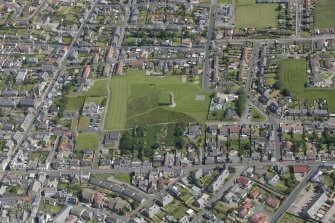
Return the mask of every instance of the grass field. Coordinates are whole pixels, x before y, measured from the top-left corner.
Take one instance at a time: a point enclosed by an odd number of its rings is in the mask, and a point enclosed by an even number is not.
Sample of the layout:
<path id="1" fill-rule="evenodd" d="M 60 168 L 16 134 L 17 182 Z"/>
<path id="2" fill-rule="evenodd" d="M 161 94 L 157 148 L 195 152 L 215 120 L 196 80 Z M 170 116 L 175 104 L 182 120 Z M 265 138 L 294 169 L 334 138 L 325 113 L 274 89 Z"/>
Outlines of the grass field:
<path id="1" fill-rule="evenodd" d="M 144 71 L 134 70 L 129 70 L 127 75 L 112 78 L 110 87 L 111 95 L 109 101 L 105 125 L 105 129 L 111 129 L 115 130 L 133 127 L 138 125 L 184 121 L 185 122 L 193 122 L 191 121 L 205 122 L 209 103 L 209 94 L 200 87 L 201 79 L 198 84 L 192 83 L 182 83 L 181 76 L 173 76 L 157 77 L 145 76 Z M 171 90 L 174 94 L 174 99 L 177 107 L 171 108 L 168 106 L 169 100 L 169 93 Z M 205 96 L 205 101 L 196 100 L 196 95 L 201 95 Z"/>
<path id="2" fill-rule="evenodd" d="M 131 178 L 130 174 L 117 174 L 113 175 L 114 178 L 115 179 L 119 181 L 125 182 L 126 183 L 131 184 Z"/>
<path id="3" fill-rule="evenodd" d="M 78 133 L 76 140 L 76 144 L 75 148 L 77 152 L 88 150 L 97 150 L 99 145 L 99 138 L 97 134 L 93 132 L 80 132 L 82 133 Z"/>
<path id="4" fill-rule="evenodd" d="M 278 23 L 277 18 L 277 11 L 275 11 L 278 6 L 277 4 L 256 4 L 256 0 L 238 0 L 237 3 L 236 11 L 235 28 L 266 28 L 271 27 L 276 28 Z"/>
<path id="5" fill-rule="evenodd" d="M 307 223 L 311 221 L 305 220 L 303 219 L 293 215 L 286 213 L 284 213 L 282 217 L 279 219 L 278 223 L 294 223 L 292 222 L 297 223 Z"/>
<path id="6" fill-rule="evenodd" d="M 79 120 L 79 129 L 87 129 L 89 126 L 89 122 L 90 120 L 88 116 L 81 116 Z"/>
<path id="7" fill-rule="evenodd" d="M 266 117 L 254 107 L 253 107 L 251 111 L 251 121 L 254 122 L 262 122 L 266 121 Z"/>
<path id="8" fill-rule="evenodd" d="M 316 28 L 331 28 L 335 27 L 335 12 L 334 14 L 335 8 L 335 1 L 333 0 L 317 0 L 316 3 L 316 16 L 315 20 L 316 24 L 315 23 Z"/>
<path id="9" fill-rule="evenodd" d="M 289 90 L 293 98 L 300 99 L 316 99 L 320 98 L 322 99 L 326 99 L 328 103 L 328 110 L 331 112 L 335 112 L 335 88 L 330 89 L 310 88 L 304 88 L 304 85 L 307 81 L 307 61 L 304 59 L 293 60 L 295 59 L 290 59 L 288 60 L 283 60 L 281 64 L 280 71 L 280 80 L 283 88 L 285 88 Z"/>

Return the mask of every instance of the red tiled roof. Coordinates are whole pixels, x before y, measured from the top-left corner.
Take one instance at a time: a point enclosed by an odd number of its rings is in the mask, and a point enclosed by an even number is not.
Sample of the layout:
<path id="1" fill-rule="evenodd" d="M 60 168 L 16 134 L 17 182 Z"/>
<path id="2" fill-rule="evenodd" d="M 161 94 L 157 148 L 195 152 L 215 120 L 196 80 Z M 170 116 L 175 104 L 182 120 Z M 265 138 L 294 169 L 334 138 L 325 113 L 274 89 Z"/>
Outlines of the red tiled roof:
<path id="1" fill-rule="evenodd" d="M 308 167 L 304 165 L 296 165 L 298 166 L 293 166 L 293 169 L 294 173 L 307 173 L 308 171 Z"/>
<path id="2" fill-rule="evenodd" d="M 241 176 L 240 176 L 238 180 L 239 183 L 246 185 L 250 183 L 250 181 L 247 177 Z"/>
<path id="3" fill-rule="evenodd" d="M 274 198 L 269 197 L 266 201 L 266 204 L 270 206 L 275 208 L 276 207 L 279 205 L 280 201 Z"/>
<path id="4" fill-rule="evenodd" d="M 257 190 L 255 189 L 251 191 L 250 196 L 253 198 L 255 198 L 260 195 L 260 192 Z"/>

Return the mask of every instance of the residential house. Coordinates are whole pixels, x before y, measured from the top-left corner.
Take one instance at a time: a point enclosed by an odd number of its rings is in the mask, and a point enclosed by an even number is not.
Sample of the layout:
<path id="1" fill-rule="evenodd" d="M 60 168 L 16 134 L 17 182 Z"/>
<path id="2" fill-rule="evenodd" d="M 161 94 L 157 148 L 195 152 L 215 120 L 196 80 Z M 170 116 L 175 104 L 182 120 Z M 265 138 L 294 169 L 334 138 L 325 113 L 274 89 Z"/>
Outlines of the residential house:
<path id="1" fill-rule="evenodd" d="M 152 218 L 160 211 L 160 207 L 155 204 L 153 204 L 153 205 L 147 208 L 144 212 L 149 218 Z"/>

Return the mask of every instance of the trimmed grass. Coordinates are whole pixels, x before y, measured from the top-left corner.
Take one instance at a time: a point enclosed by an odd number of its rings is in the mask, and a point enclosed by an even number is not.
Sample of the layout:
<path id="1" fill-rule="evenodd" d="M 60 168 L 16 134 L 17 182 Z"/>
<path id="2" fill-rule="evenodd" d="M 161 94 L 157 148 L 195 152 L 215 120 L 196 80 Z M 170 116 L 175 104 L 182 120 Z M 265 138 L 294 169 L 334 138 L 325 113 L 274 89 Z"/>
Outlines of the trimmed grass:
<path id="1" fill-rule="evenodd" d="M 298 99 L 326 99 L 328 104 L 328 110 L 331 112 L 335 112 L 335 97 L 334 99 L 335 92 L 334 88 L 330 89 L 308 88 L 304 88 L 304 85 L 307 81 L 307 61 L 304 59 L 290 59 L 286 60 L 283 60 L 281 64 L 280 71 L 280 80 L 283 88 L 285 88 L 289 90 L 293 98 Z"/>
<path id="2" fill-rule="evenodd" d="M 56 205 L 52 205 L 45 203 L 44 208 L 47 212 L 50 212 L 56 214 L 60 213 L 61 209 L 62 211 L 62 206 Z"/>
<path id="3" fill-rule="evenodd" d="M 116 180 L 124 182 L 130 184 L 131 182 L 131 178 L 130 174 L 117 174 L 113 175 L 114 179 L 116 179 Z"/>
<path id="4" fill-rule="evenodd" d="M 335 1 L 333 0 L 317 0 L 316 3 L 316 13 L 315 17 L 316 22 L 315 26 L 318 28 L 331 28 L 335 27 L 335 12 L 334 14 L 335 8 Z"/>
<path id="5" fill-rule="evenodd" d="M 88 116 L 81 116 L 79 120 L 79 129 L 87 129 L 89 126 L 89 122 L 90 120 Z"/>
<path id="6" fill-rule="evenodd" d="M 279 14 L 275 11 L 278 6 L 277 4 L 256 4 L 256 0 L 237 0 L 236 14 L 235 27 L 238 28 L 264 28 L 271 27 L 276 28 L 278 23 L 277 20 L 277 14 Z"/>
<path id="7" fill-rule="evenodd" d="M 146 76 L 143 70 L 134 70 L 130 69 L 127 75 L 112 78 L 110 87 L 111 95 L 109 101 L 105 125 L 105 129 L 112 130 L 118 130 L 126 128 L 130 128 L 139 125 L 173 122 L 193 122 L 195 121 L 204 123 L 206 119 L 209 102 L 209 93 L 202 90 L 199 84 L 189 83 L 182 83 L 181 76 L 170 76 L 158 77 Z M 169 99 L 169 92 L 173 92 L 176 107 L 172 108 L 168 107 Z M 205 101 L 195 101 L 196 95 L 205 95 Z"/>
<path id="8" fill-rule="evenodd" d="M 99 138 L 97 134 L 93 132 L 80 132 L 82 133 L 78 133 L 76 140 L 76 145 L 75 150 L 81 152 L 79 151 L 92 150 L 97 150 L 99 145 Z"/>
<path id="9" fill-rule="evenodd" d="M 86 102 L 93 102 L 97 104 L 97 105 L 101 105 L 103 100 L 104 100 L 104 97 L 87 97 L 85 101 Z"/>
<path id="10" fill-rule="evenodd" d="M 73 130 L 75 130 L 77 128 L 78 124 L 78 120 L 76 119 L 72 119 L 71 121 L 71 125 L 70 129 Z"/>
<path id="11" fill-rule="evenodd" d="M 254 122 L 262 122 L 266 121 L 266 117 L 254 107 L 253 106 L 251 113 L 251 121 Z"/>
<path id="12" fill-rule="evenodd" d="M 67 96 L 65 99 L 64 111 L 65 110 L 73 110 L 77 111 L 82 109 L 83 106 L 85 101 L 85 97 L 80 96 L 78 97 L 73 97 Z"/>
<path id="13" fill-rule="evenodd" d="M 279 220 L 278 223 L 292 223 L 290 222 L 299 223 L 306 223 L 311 221 L 306 220 L 290 214 L 286 213 L 285 212 Z"/>
<path id="14" fill-rule="evenodd" d="M 86 92 L 85 91 L 85 96 L 95 97 L 102 96 L 107 96 L 108 94 L 107 88 L 108 82 L 108 80 L 96 80 L 93 86 Z"/>

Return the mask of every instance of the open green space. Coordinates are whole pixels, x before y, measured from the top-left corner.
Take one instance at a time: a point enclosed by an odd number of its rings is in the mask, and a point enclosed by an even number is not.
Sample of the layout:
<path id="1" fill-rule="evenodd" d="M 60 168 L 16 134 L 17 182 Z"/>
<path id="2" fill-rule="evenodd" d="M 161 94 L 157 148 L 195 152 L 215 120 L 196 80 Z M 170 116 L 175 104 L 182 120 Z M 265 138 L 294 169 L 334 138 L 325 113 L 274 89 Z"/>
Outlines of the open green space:
<path id="1" fill-rule="evenodd" d="M 334 14 L 335 8 L 335 1 L 333 0 L 317 0 L 316 3 L 316 12 L 315 19 L 316 25 L 315 23 L 316 28 L 330 28 L 335 27 L 335 12 Z"/>
<path id="2" fill-rule="evenodd" d="M 278 223 L 306 223 L 310 222 L 310 221 L 303 219 L 294 215 L 288 214 L 289 213 L 284 213 L 280 219 L 279 219 Z"/>
<path id="3" fill-rule="evenodd" d="M 335 112 L 335 88 L 328 89 L 312 88 L 305 88 L 304 85 L 308 80 L 307 75 L 307 61 L 304 59 L 289 59 L 281 61 L 280 70 L 280 81 L 282 89 L 287 89 L 290 93 L 293 98 L 298 99 L 326 99 L 328 104 L 328 110 L 331 112 Z"/>
<path id="4" fill-rule="evenodd" d="M 98 133 L 90 132 L 80 132 L 82 133 L 78 133 L 76 140 L 76 145 L 75 150 L 81 152 L 79 151 L 92 150 L 97 150 L 99 145 L 99 138 L 97 134 Z"/>
<path id="5" fill-rule="evenodd" d="M 251 121 L 254 122 L 262 122 L 266 121 L 266 118 L 259 110 L 254 107 L 253 106 L 251 113 Z"/>
<path id="6" fill-rule="evenodd" d="M 87 129 L 89 126 L 89 122 L 90 120 L 88 116 L 81 116 L 79 120 L 79 129 Z"/>
<path id="7" fill-rule="evenodd" d="M 277 18 L 278 12 L 277 14 L 276 8 L 279 6 L 276 4 L 256 4 L 256 0 L 238 0 L 236 9 L 235 28 L 267 28 L 269 27 L 276 28 L 278 23 Z"/>
<path id="8" fill-rule="evenodd" d="M 110 95 L 105 125 L 105 129 L 121 130 L 119 129 L 130 128 L 139 125 L 174 122 L 199 122 L 204 123 L 206 119 L 209 102 L 209 94 L 201 89 L 200 82 L 196 83 L 182 83 L 181 76 L 168 76 L 160 77 L 146 76 L 144 71 L 136 70 L 129 70 L 127 75 L 123 76 L 113 77 L 111 81 L 110 88 L 111 95 Z M 176 105 L 173 109 L 169 107 L 169 92 L 173 92 Z M 205 96 L 205 100 L 196 100 L 197 95 Z"/>
<path id="9" fill-rule="evenodd" d="M 130 184 L 131 184 L 131 175 L 129 174 L 116 174 L 112 176 L 115 178 L 113 179 L 117 179 L 116 180 Z"/>

